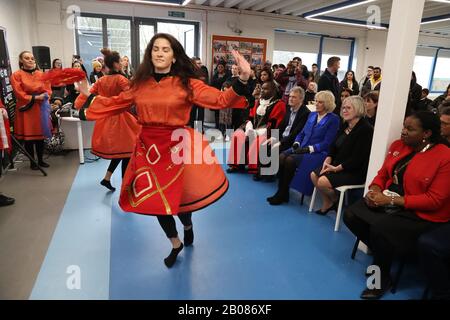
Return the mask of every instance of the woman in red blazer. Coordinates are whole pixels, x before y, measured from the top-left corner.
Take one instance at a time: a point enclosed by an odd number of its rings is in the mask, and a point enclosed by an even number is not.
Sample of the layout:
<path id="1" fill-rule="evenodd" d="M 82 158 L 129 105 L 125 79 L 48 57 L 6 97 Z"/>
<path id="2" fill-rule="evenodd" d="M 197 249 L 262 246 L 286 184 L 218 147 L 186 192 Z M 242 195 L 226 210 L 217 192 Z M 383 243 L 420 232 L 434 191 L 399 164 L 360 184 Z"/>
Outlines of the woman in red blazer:
<path id="1" fill-rule="evenodd" d="M 401 139 L 393 142 L 382 167 L 372 182 L 364 199 L 349 207 L 344 214 L 344 222 L 352 232 L 372 250 L 374 259 L 373 264 L 379 266 L 381 271 L 381 289 L 365 289 L 360 296 L 364 299 L 379 299 L 390 287 L 390 269 L 394 255 L 407 255 L 415 252 L 417 241 L 420 235 L 450 221 L 450 149 L 444 144 L 440 134 L 440 124 L 438 116 L 430 112 L 422 111 L 405 118 Z"/>

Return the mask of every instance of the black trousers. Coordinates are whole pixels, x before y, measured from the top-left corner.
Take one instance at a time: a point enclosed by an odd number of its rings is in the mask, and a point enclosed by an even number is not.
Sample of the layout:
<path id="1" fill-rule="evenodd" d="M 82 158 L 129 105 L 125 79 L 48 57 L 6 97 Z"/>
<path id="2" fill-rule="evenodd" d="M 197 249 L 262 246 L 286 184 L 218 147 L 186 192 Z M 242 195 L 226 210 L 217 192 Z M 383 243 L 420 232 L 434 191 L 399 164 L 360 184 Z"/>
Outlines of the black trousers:
<path id="1" fill-rule="evenodd" d="M 44 144 L 44 140 L 27 140 L 24 142 L 24 146 L 26 150 L 34 160 L 35 158 L 34 146 L 36 148 L 37 158 L 38 158 L 38 162 L 43 162 Z"/>
<path id="2" fill-rule="evenodd" d="M 379 266 L 381 271 L 382 281 L 389 276 L 392 263 L 395 257 L 405 257 L 417 254 L 417 240 L 421 235 L 434 229 L 442 225 L 442 223 L 435 223 L 419 218 L 413 211 L 405 210 L 388 214 L 377 209 L 369 208 L 365 203 L 364 199 L 361 199 L 346 210 L 344 214 L 344 222 L 351 231 L 354 234 L 370 248 L 373 253 L 373 264 Z"/>
<path id="3" fill-rule="evenodd" d="M 295 174 L 297 166 L 295 159 L 291 156 L 284 153 L 280 153 L 279 162 L 278 179 L 279 177 L 278 184 L 278 188 L 277 195 L 284 197 L 289 197 L 289 190 L 290 184 Z"/>
<path id="4" fill-rule="evenodd" d="M 168 239 L 169 238 L 174 238 L 178 236 L 175 220 L 173 216 L 171 215 L 157 215 L 157 217 L 158 221 L 165 233 Z M 192 213 L 185 213 L 177 215 L 180 221 L 181 221 L 184 226 L 192 226 Z"/>
<path id="5" fill-rule="evenodd" d="M 127 168 L 130 158 L 119 158 L 117 159 L 112 159 L 108 168 L 107 171 L 113 173 L 119 164 L 121 161 L 122 163 L 122 167 L 121 165 L 122 173 L 122 178 L 123 178 Z"/>
<path id="6" fill-rule="evenodd" d="M 421 266 L 428 279 L 433 299 L 441 299 L 450 300 L 450 223 L 449 223 L 421 236 L 418 241 L 419 258 L 420 260 Z"/>

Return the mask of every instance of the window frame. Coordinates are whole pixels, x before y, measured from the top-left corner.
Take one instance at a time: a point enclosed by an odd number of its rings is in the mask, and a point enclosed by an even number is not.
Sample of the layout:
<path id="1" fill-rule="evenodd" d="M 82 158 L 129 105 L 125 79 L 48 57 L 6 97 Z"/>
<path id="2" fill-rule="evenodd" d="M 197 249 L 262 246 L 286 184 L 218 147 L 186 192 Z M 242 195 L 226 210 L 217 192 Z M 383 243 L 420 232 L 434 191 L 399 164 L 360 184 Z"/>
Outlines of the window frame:
<path id="1" fill-rule="evenodd" d="M 116 15 L 89 13 L 81 13 L 76 15 L 75 27 L 74 29 L 76 48 L 75 48 L 78 55 L 80 51 L 80 47 L 78 31 L 78 17 L 97 18 L 102 18 L 103 47 L 108 47 L 107 23 L 107 19 L 124 20 L 130 21 L 130 38 L 131 60 L 131 65 L 136 69 L 140 63 L 139 56 L 139 24 L 154 25 L 155 34 L 158 33 L 158 22 L 167 23 L 194 25 L 194 39 L 195 43 L 194 48 L 194 55 L 199 57 L 200 47 L 200 22 L 196 21 L 192 21 L 171 19 L 157 18 L 135 17 Z"/>

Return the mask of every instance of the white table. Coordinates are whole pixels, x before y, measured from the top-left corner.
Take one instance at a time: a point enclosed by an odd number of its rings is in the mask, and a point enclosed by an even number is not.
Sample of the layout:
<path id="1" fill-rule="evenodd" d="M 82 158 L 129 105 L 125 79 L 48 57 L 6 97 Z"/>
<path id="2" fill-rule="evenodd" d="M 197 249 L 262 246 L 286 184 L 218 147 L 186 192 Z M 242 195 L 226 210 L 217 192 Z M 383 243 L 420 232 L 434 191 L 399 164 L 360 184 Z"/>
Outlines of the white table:
<path id="1" fill-rule="evenodd" d="M 79 118 L 73 117 L 61 117 L 61 120 L 67 122 L 75 122 L 77 127 L 78 147 L 79 152 L 80 164 L 84 164 L 84 156 L 83 137 L 82 126 L 81 121 Z"/>

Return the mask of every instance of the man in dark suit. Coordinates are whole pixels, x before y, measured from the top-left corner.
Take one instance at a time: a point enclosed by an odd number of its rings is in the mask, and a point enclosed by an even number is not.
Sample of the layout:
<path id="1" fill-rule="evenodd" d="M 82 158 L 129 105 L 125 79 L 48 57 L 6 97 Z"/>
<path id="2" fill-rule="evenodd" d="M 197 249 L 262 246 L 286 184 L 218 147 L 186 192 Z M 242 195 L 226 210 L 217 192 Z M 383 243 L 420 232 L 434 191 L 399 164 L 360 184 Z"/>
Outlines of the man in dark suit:
<path id="1" fill-rule="evenodd" d="M 339 81 L 337 77 L 337 74 L 340 67 L 340 58 L 335 56 L 328 58 L 327 64 L 327 68 L 321 76 L 319 80 L 318 87 L 318 92 L 328 90 L 332 92 L 335 98 L 335 103 L 338 105 L 340 101 L 340 90 Z"/>
<path id="2" fill-rule="evenodd" d="M 270 145 L 271 149 L 271 153 L 276 153 L 277 156 L 281 152 L 290 148 L 295 140 L 296 137 L 303 128 L 308 118 L 310 111 L 303 103 L 305 92 L 301 87 L 297 86 L 291 89 L 289 96 L 288 110 L 279 128 L 279 141 L 272 137 L 264 143 Z M 269 180 L 275 180 L 275 175 L 266 177 Z M 260 180 L 261 177 L 258 177 L 254 180 Z"/>

